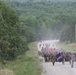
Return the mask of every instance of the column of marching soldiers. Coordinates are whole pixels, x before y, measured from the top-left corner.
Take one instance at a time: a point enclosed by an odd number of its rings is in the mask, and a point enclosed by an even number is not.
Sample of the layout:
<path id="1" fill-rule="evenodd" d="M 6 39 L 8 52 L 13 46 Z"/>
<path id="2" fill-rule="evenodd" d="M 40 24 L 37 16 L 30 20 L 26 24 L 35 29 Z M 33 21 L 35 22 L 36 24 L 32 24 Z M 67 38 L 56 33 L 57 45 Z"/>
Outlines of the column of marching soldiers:
<path id="1" fill-rule="evenodd" d="M 74 66 L 74 62 L 76 57 L 76 52 L 67 52 L 62 49 L 57 49 L 56 46 L 47 42 L 42 41 L 38 43 L 38 54 L 43 57 L 44 57 L 45 62 L 52 62 L 53 66 L 55 65 L 55 62 L 62 62 L 62 64 L 65 64 L 65 61 L 69 61 L 69 62 L 72 68 Z"/>

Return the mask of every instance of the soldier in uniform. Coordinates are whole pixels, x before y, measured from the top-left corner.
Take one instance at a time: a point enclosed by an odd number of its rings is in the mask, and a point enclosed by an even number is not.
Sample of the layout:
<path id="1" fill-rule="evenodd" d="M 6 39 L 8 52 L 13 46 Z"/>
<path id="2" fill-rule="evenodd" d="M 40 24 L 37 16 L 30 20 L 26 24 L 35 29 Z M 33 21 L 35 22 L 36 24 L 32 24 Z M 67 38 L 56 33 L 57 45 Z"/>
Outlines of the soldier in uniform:
<path id="1" fill-rule="evenodd" d="M 63 66 L 65 63 L 65 52 L 64 51 L 62 52 L 61 53 L 63 59 L 62 62 Z"/>
<path id="2" fill-rule="evenodd" d="M 74 66 L 74 62 L 75 56 L 72 52 L 70 55 L 70 62 L 72 68 Z"/>
<path id="3" fill-rule="evenodd" d="M 53 53 L 51 57 L 51 61 L 54 67 L 56 60 L 57 62 L 57 59 L 55 53 Z"/>

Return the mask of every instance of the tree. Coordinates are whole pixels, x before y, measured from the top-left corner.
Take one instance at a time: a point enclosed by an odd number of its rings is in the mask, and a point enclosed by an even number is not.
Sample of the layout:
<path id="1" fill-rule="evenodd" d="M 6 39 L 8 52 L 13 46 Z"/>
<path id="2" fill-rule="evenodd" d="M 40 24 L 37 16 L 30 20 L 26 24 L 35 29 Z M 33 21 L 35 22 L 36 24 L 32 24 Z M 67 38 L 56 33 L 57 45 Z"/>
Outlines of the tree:
<path id="1" fill-rule="evenodd" d="M 6 5 L 4 2 L 0 1 L 0 12 L 1 10 L 0 15 L 0 56 L 2 59 L 11 60 L 15 59 L 18 55 L 23 53 L 27 50 L 27 46 L 26 41 L 24 41 L 21 35 L 21 30 L 20 26 L 22 25 L 20 25 L 18 16 L 14 10 Z"/>

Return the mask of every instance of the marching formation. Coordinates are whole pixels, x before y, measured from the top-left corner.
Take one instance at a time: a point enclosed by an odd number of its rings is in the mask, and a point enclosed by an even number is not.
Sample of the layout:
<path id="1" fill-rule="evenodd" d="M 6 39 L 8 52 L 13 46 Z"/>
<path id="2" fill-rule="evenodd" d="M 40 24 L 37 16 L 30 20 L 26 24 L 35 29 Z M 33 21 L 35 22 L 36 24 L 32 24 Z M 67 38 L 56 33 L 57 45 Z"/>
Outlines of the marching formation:
<path id="1" fill-rule="evenodd" d="M 74 62 L 76 57 L 76 53 L 74 52 L 67 52 L 61 49 L 57 49 L 57 48 L 54 42 L 52 43 L 53 42 L 49 43 L 51 42 L 42 41 L 38 43 L 38 54 L 43 57 L 44 57 L 45 62 L 52 62 L 53 66 L 55 65 L 55 62 L 62 62 L 62 64 L 65 64 L 66 61 L 70 61 L 69 62 L 72 68 L 74 66 Z"/>

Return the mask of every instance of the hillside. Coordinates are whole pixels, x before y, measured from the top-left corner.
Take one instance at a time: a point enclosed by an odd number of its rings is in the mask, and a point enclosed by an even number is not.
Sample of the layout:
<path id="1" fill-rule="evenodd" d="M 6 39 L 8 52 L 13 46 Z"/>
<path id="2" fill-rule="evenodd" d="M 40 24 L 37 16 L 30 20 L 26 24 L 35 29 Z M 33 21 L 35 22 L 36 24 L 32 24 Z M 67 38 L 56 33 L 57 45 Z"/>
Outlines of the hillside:
<path id="1" fill-rule="evenodd" d="M 75 39 L 75 28 L 74 26 L 76 22 L 75 20 L 76 18 L 76 9 L 75 11 L 76 6 L 76 2 L 72 2 L 75 0 L 67 0 L 69 1 L 65 0 L 67 1 L 59 0 L 61 1 L 57 0 L 59 1 L 56 0 L 54 3 L 54 0 L 50 2 L 48 2 L 45 0 L 47 2 L 43 2 L 44 0 L 41 2 L 16 2 L 16 0 L 12 2 L 11 1 L 7 3 L 11 6 L 11 7 L 15 9 L 18 14 L 20 18 L 21 23 L 25 25 L 23 26 L 27 26 L 28 32 L 29 33 L 33 35 L 30 35 L 29 41 L 30 40 L 34 40 L 49 39 L 60 39 L 62 41 L 67 41 L 65 40 L 70 41 L 68 40 L 74 41 Z M 31 33 L 30 33 L 29 29 L 31 29 Z M 29 1 L 34 1 L 32 0 L 31 0 Z M 22 1 L 24 0 L 20 0 Z M 28 35 L 27 33 L 26 35 Z"/>
<path id="2" fill-rule="evenodd" d="M 44 1 L 42 2 L 50 1 L 55 2 L 59 1 L 66 2 L 64 1 L 76 2 L 76 0 L 3 0 L 6 1 L 14 1 L 23 2 L 32 1 L 30 2 L 34 1 L 37 2 Z"/>

